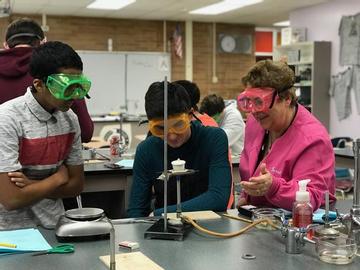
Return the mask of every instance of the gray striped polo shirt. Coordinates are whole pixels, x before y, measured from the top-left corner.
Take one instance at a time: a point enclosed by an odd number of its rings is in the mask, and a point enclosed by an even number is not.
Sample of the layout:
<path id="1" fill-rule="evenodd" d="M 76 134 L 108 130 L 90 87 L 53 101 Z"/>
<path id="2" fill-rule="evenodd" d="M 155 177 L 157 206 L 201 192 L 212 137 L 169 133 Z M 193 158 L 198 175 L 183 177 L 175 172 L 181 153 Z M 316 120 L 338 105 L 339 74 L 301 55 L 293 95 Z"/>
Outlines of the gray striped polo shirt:
<path id="1" fill-rule="evenodd" d="M 52 114 L 48 113 L 37 101 L 28 87 L 26 94 L 22 96 L 9 101 L 0 105 L 0 173 L 15 171 L 21 170 L 29 179 L 40 180 L 44 179 L 55 173 L 62 164 L 75 165 L 79 165 L 83 164 L 81 152 L 81 147 L 80 129 L 77 117 L 72 110 L 65 112 L 57 111 Z M 60 215 L 64 213 L 64 208 L 61 199 L 44 199 L 32 205 L 17 210 L 7 211 L 0 203 L 0 230 L 30 227 L 34 227 L 40 225 L 46 228 L 53 228 L 55 225 Z"/>

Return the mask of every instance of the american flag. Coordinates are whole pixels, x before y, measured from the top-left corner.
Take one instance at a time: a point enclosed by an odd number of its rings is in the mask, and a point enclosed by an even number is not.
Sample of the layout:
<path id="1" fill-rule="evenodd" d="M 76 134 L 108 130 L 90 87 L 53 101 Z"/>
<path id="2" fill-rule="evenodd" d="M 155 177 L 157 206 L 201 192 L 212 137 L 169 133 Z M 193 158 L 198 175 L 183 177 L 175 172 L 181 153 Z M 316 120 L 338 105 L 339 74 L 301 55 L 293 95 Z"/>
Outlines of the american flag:
<path id="1" fill-rule="evenodd" d="M 175 30 L 173 34 L 173 46 L 175 55 L 181 59 L 183 55 L 182 42 L 182 37 L 180 29 L 180 25 L 178 24 L 175 29 Z"/>

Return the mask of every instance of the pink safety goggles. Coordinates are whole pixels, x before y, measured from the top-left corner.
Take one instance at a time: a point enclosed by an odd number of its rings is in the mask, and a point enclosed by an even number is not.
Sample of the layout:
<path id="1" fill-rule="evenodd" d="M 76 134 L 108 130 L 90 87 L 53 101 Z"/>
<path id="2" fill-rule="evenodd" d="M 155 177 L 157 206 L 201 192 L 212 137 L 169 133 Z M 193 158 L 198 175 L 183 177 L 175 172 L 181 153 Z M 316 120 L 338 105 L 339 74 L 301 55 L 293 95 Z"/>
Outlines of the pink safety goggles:
<path id="1" fill-rule="evenodd" d="M 242 93 L 238 95 L 237 102 L 238 106 L 240 110 L 248 113 L 261 112 L 267 112 L 272 107 L 275 100 L 276 94 L 276 90 L 273 88 L 265 87 L 263 88 L 246 88 Z"/>

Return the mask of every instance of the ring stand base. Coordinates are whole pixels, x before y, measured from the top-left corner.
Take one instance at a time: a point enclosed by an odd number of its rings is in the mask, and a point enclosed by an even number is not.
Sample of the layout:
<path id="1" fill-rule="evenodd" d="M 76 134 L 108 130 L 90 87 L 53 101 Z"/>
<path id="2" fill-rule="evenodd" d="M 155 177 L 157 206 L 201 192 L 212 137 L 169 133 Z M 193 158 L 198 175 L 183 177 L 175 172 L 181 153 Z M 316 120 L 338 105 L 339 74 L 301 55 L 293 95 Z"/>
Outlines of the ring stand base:
<path id="1" fill-rule="evenodd" d="M 152 225 L 144 234 L 145 239 L 155 239 L 170 240 L 183 241 L 185 237 L 192 227 L 192 225 L 188 223 L 183 223 L 180 225 L 173 225 L 167 224 L 167 230 L 165 233 L 164 228 L 164 219 L 162 218 Z"/>

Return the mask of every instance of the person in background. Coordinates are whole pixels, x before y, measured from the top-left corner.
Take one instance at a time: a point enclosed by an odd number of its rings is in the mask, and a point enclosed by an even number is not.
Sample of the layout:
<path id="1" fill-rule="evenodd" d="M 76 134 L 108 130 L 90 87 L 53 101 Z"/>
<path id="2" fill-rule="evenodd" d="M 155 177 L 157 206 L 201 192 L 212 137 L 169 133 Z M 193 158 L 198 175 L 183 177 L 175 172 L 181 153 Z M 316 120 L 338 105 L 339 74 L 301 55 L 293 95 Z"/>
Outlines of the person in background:
<path id="1" fill-rule="evenodd" d="M 198 120 L 205 126 L 209 126 L 218 127 L 218 125 L 216 121 L 211 117 L 205 113 L 203 113 L 203 114 L 199 112 L 197 104 L 199 103 L 200 99 L 200 91 L 197 85 L 193 82 L 191 82 L 187 80 L 179 80 L 174 82 L 174 83 L 179 84 L 184 87 L 187 92 L 191 102 L 192 110 L 191 108 L 193 115 L 194 115 L 193 120 L 197 119 Z"/>
<path id="2" fill-rule="evenodd" d="M 211 127 L 206 127 L 197 121 L 192 121 L 191 106 L 190 100 L 185 89 L 181 85 L 174 83 L 168 83 L 168 134 L 167 138 L 168 150 L 168 169 L 171 169 L 171 161 L 179 158 L 186 162 L 185 167 L 196 170 L 196 174 L 182 176 L 181 189 L 182 211 L 198 211 L 202 210 L 225 211 L 230 198 L 231 184 L 231 177 L 230 164 L 228 158 L 228 144 L 226 135 L 222 129 Z M 151 203 L 154 187 L 155 206 L 154 215 L 160 215 L 163 211 L 163 181 L 157 179 L 163 171 L 164 133 L 164 82 L 154 82 L 149 88 L 145 96 L 145 108 L 152 136 L 149 136 L 142 142 L 137 147 L 133 169 L 133 180 L 127 213 L 129 217 L 142 217 L 147 216 L 152 212 Z M 173 176 L 168 182 L 168 212 L 176 212 L 176 180 Z"/>
<path id="3" fill-rule="evenodd" d="M 82 74 L 83 65 L 79 55 L 69 46 L 63 43 L 54 41 L 43 44 L 34 49 L 29 67 L 30 74 L 33 80 L 25 95 L 15 98 L 0 105 L 0 230 L 42 226 L 46 228 L 54 228 L 59 217 L 65 212 L 61 198 L 76 196 L 83 190 L 84 174 L 79 123 L 73 111 L 69 110 L 75 99 L 83 99 L 90 89 L 91 82 Z"/>
<path id="4" fill-rule="evenodd" d="M 245 145 L 240 159 L 239 170 L 241 178 L 242 192 L 237 206 L 248 204 L 260 206 L 278 207 L 291 210 L 294 202 L 299 180 L 310 179 L 311 181 L 307 186 L 314 211 L 324 204 L 324 194 L 327 189 L 330 193 L 330 200 L 335 202 L 335 183 L 334 154 L 330 138 L 324 126 L 305 108 L 296 102 L 294 85 L 295 79 L 294 73 L 284 62 L 274 62 L 270 60 L 264 60 L 256 63 L 242 80 L 246 88 L 238 97 L 238 107 L 248 115 L 245 133 Z"/>
<path id="5" fill-rule="evenodd" d="M 25 94 L 27 87 L 32 85 L 33 79 L 29 73 L 29 65 L 33 49 L 46 42 L 46 38 L 39 24 L 32 19 L 22 18 L 10 23 L 6 30 L 4 46 L 5 50 L 0 50 L 0 104 Z M 82 142 L 89 142 L 92 137 L 94 129 L 94 125 L 88 112 L 85 100 L 75 100 L 71 108 L 75 113 L 77 115 L 81 130 L 81 136 Z"/>
<path id="6" fill-rule="evenodd" d="M 202 101 L 200 107 L 200 112 L 205 113 L 215 119 L 219 126 L 221 128 L 225 131 L 228 137 L 229 145 L 231 151 L 231 155 L 238 160 L 243 149 L 244 139 L 244 133 L 245 125 L 241 114 L 237 108 L 236 103 L 229 102 L 226 106 L 224 101 L 222 97 L 213 94 L 205 97 Z"/>

